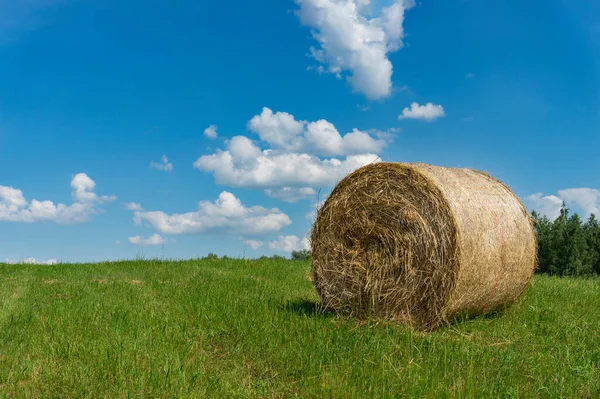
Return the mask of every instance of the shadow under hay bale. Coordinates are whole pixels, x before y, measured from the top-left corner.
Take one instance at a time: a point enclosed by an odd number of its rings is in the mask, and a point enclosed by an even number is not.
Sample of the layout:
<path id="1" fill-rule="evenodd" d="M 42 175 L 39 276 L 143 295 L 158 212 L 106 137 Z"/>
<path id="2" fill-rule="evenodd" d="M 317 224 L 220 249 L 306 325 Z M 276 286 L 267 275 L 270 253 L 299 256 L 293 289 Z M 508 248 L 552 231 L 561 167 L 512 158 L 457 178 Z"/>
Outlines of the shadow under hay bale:
<path id="1" fill-rule="evenodd" d="M 333 311 L 349 313 L 358 317 L 381 316 L 392 318 L 422 329 L 433 329 L 458 317 L 485 314 L 504 307 L 516 299 L 527 287 L 535 269 L 537 248 L 531 219 L 525 207 L 507 186 L 485 173 L 469 169 L 446 168 L 423 164 L 377 163 L 360 168 L 343 179 L 335 188 L 318 213 L 312 232 L 312 264 L 313 280 L 324 307 Z"/>
<path id="2" fill-rule="evenodd" d="M 300 315 L 325 317 L 329 317 L 334 314 L 330 311 L 321 307 L 320 303 L 311 300 L 301 299 L 296 300 L 288 301 L 284 304 L 280 305 L 280 309 L 289 311 Z"/>

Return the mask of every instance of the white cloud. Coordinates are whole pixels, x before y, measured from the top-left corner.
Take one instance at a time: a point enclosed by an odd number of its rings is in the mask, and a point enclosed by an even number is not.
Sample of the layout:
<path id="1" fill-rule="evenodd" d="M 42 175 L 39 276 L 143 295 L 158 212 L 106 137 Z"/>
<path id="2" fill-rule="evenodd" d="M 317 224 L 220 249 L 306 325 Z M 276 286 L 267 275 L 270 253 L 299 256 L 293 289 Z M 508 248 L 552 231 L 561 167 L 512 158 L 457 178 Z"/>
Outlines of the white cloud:
<path id="1" fill-rule="evenodd" d="M 304 187 L 314 187 L 333 186 L 346 175 L 358 168 L 367 164 L 380 161 L 380 157 L 375 154 L 349 155 L 344 161 L 334 158 L 321 160 L 317 157 L 308 154 L 292 153 L 281 153 L 270 150 L 261 151 L 257 146 L 244 136 L 239 136 L 231 141 L 226 151 L 219 150 L 215 154 L 201 156 L 193 165 L 204 172 L 212 172 L 217 183 L 236 187 L 257 188 Z M 231 142 L 237 142 L 241 145 L 232 146 Z"/>
<path id="2" fill-rule="evenodd" d="M 300 8 L 296 13 L 302 24 L 313 28 L 312 35 L 318 42 L 320 47 L 310 49 L 312 57 L 321 64 L 317 69 L 320 73 L 326 71 L 340 78 L 345 70 L 350 72 L 347 80 L 355 92 L 361 92 L 370 99 L 377 99 L 389 96 L 392 88 L 391 80 L 393 67 L 387 54 L 402 48 L 404 35 L 403 24 L 405 11 L 415 5 L 414 0 L 395 0 L 390 6 L 374 10 L 374 6 L 369 7 L 378 16 L 367 18 L 367 7 L 371 2 L 367 0 L 295 0 Z"/>
<path id="3" fill-rule="evenodd" d="M 58 260 L 54 259 L 50 259 L 45 261 L 39 261 L 32 257 L 27 258 L 18 260 L 6 259 L 5 259 L 4 263 L 9 264 L 30 264 L 49 265 L 53 265 L 58 263 Z"/>
<path id="4" fill-rule="evenodd" d="M 528 196 L 526 199 L 532 205 L 532 209 L 539 213 L 539 214 L 547 216 L 549 219 L 553 220 L 557 218 L 560 214 L 560 210 L 563 200 L 560 198 L 553 195 L 543 196 L 542 197 L 542 193 L 536 193 Z"/>
<path id="5" fill-rule="evenodd" d="M 245 239 L 244 244 L 249 246 L 254 250 L 256 250 L 263 246 L 265 244 L 261 241 L 253 240 L 246 240 Z"/>
<path id="6" fill-rule="evenodd" d="M 139 224 L 144 221 L 148 223 L 159 232 L 165 234 L 206 234 L 211 233 L 220 234 L 234 234 L 244 237 L 261 235 L 278 231 L 284 227 L 291 224 L 291 219 L 277 208 L 269 209 L 259 206 L 245 207 L 237 197 L 227 191 L 223 191 L 215 202 L 201 201 L 198 206 L 198 210 L 189 213 L 169 215 L 161 211 L 134 211 L 134 223 Z"/>
<path id="7" fill-rule="evenodd" d="M 574 205 L 579 207 L 584 212 L 584 217 L 588 217 L 592 213 L 600 217 L 600 190 L 589 188 L 571 188 L 569 189 L 559 190 L 560 197 L 569 205 Z"/>
<path id="8" fill-rule="evenodd" d="M 302 134 L 306 125 L 306 121 L 296 121 L 293 115 L 285 112 L 279 112 L 275 113 L 267 107 L 264 107 L 260 115 L 256 115 L 248 122 L 248 128 L 252 131 L 258 134 L 262 141 L 269 143 L 273 148 L 281 148 L 291 150 L 295 150 L 300 147 L 299 138 L 298 136 Z"/>
<path id="9" fill-rule="evenodd" d="M 292 152 L 304 152 L 319 155 L 339 156 L 373 152 L 377 153 L 387 144 L 386 140 L 373 138 L 368 133 L 354 129 L 349 133 L 342 136 L 332 123 L 323 119 L 314 122 L 298 121 L 291 114 L 284 112 L 274 112 L 265 106 L 260 115 L 256 115 L 249 121 L 248 126 L 250 130 L 258 134 L 261 140 L 267 143 L 274 149 Z"/>
<path id="10" fill-rule="evenodd" d="M 302 187 L 298 188 L 294 187 L 281 187 L 283 188 L 271 189 L 265 189 L 265 194 L 270 197 L 278 199 L 283 201 L 292 203 L 311 196 L 315 195 L 316 193 L 314 189 L 310 187 Z"/>
<path id="11" fill-rule="evenodd" d="M 126 206 L 128 210 L 136 211 L 137 210 L 142 210 L 142 209 L 141 205 L 135 202 L 129 202 L 131 203 L 127 203 Z"/>
<path id="12" fill-rule="evenodd" d="M 550 195 L 544 196 L 540 193 L 535 193 L 525 198 L 529 203 L 531 208 L 540 214 L 545 215 L 552 220 L 556 219 L 560 215 L 560 211 L 563 201 L 569 206 L 576 206 L 583 212 L 582 217 L 587 218 L 592 213 L 600 217 L 600 190 L 591 188 L 569 188 L 558 191 L 559 196 Z"/>
<path id="13" fill-rule="evenodd" d="M 429 122 L 441 117 L 445 117 L 445 111 L 441 105 L 435 105 L 430 102 L 424 105 L 420 105 L 416 102 L 412 102 L 410 108 L 404 108 L 401 115 L 398 116 L 398 119 L 420 119 Z"/>
<path id="14" fill-rule="evenodd" d="M 210 139 L 214 139 L 217 138 L 217 126 L 215 125 L 211 125 L 205 129 L 204 132 L 204 136 Z"/>
<path id="15" fill-rule="evenodd" d="M 306 236 L 302 239 L 294 235 L 290 235 L 286 236 L 280 235 L 276 240 L 269 242 L 268 246 L 272 249 L 286 252 L 290 252 L 304 249 L 311 250 L 310 241 Z"/>
<path id="16" fill-rule="evenodd" d="M 85 173 L 79 173 L 72 178 L 71 185 L 73 189 L 72 196 L 76 202 L 70 205 L 66 205 L 61 203 L 55 204 L 50 200 L 39 201 L 34 199 L 29 202 L 25 198 L 21 190 L 12 187 L 0 186 L 0 221 L 23 222 L 30 223 L 44 221 L 53 221 L 59 224 L 73 224 L 86 222 L 94 214 L 98 212 L 98 204 L 115 200 L 116 196 L 98 196 L 94 191 L 96 185 L 94 181 L 88 177 Z"/>
<path id="17" fill-rule="evenodd" d="M 146 246 L 148 246 L 163 245 L 165 242 L 164 238 L 158 234 L 154 234 L 146 239 L 140 236 L 137 236 L 129 237 L 128 240 L 131 244 Z"/>
<path id="18" fill-rule="evenodd" d="M 238 187 L 269 189 L 267 195 L 281 199 L 297 200 L 308 195 L 312 187 L 333 186 L 347 174 L 364 165 L 381 161 L 377 154 L 394 136 L 388 132 L 373 130 L 365 132 L 355 129 L 342 137 L 334 125 L 324 119 L 315 122 L 297 121 L 292 114 L 281 112 L 274 113 L 268 108 L 263 108 L 261 114 L 253 117 L 248 124 L 249 129 L 257 133 L 261 140 L 271 147 L 263 150 L 255 142 L 244 136 L 235 136 L 226 143 L 226 148 L 213 154 L 200 156 L 193 165 L 200 170 L 213 173 L 216 183 Z M 340 155 L 346 158 L 320 158 L 320 156 Z"/>
<path id="19" fill-rule="evenodd" d="M 150 164 L 151 167 L 160 170 L 170 172 L 173 170 L 173 164 L 168 161 L 168 157 L 166 155 L 162 155 L 161 160 L 161 162 L 156 162 L 152 161 Z"/>
<path id="20" fill-rule="evenodd" d="M 73 191 L 72 195 L 75 200 L 83 203 L 92 202 L 108 202 L 113 201 L 117 198 L 114 196 L 97 196 L 94 191 L 96 184 L 87 174 L 83 173 L 78 173 L 72 178 L 71 185 L 74 191 Z"/>

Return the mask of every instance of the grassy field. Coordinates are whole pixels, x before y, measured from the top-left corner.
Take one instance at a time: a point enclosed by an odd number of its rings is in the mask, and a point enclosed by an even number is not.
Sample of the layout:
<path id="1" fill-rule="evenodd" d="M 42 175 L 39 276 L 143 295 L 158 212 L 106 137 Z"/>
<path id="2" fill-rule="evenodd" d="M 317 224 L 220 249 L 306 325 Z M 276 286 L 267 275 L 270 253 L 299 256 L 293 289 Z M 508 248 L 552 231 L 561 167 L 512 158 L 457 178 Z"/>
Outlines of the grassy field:
<path id="1" fill-rule="evenodd" d="M 315 312 L 317 297 L 308 278 L 310 265 L 306 262 L 286 261 L 203 260 L 179 262 L 143 261 L 77 265 L 0 265 L 0 397 L 153 397 L 274 397 L 339 398 L 394 397 L 547 397 L 600 398 L 600 281 L 536 277 L 527 293 L 513 306 L 501 313 L 464 321 L 429 334 L 415 333 L 403 327 L 374 321 L 362 322 Z"/>

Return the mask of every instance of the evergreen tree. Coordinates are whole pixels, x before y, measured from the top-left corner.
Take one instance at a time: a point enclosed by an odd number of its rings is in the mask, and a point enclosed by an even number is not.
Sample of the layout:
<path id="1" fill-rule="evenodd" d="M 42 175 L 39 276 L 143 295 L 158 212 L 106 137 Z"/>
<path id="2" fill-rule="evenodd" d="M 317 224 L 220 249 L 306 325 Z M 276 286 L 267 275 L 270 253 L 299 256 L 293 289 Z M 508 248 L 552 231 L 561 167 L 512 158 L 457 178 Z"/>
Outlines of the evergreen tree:
<path id="1" fill-rule="evenodd" d="M 537 212 L 533 211 L 532 216 L 534 224 L 534 229 L 537 237 L 538 253 L 538 264 L 537 273 L 549 273 L 552 262 L 552 222 L 545 216 L 540 216 Z"/>
<path id="2" fill-rule="evenodd" d="M 595 273 L 600 274 L 600 223 L 594 214 L 591 214 L 589 218 L 583 227 L 584 233 L 588 247 L 589 260 Z"/>
<path id="3" fill-rule="evenodd" d="M 566 267 L 568 255 L 567 245 L 568 238 L 567 229 L 567 225 L 569 214 L 569 210 L 564 202 L 563 203 L 560 211 L 560 215 L 552 222 L 549 239 L 549 260 L 548 273 L 552 275 L 564 275 Z"/>
<path id="4" fill-rule="evenodd" d="M 578 214 L 574 214 L 566 221 L 566 231 L 564 253 L 564 269 L 562 274 L 573 276 L 584 276 L 592 274 L 593 270 L 588 251 L 588 244 L 583 230 L 582 221 Z"/>
<path id="5" fill-rule="evenodd" d="M 541 216 L 534 211 L 532 215 L 538 246 L 538 272 L 564 276 L 586 276 L 596 273 L 600 274 L 600 222 L 593 214 L 584 225 L 578 214 L 570 215 L 569 210 L 563 202 L 559 215 L 554 221 L 550 221 L 546 216 Z"/>
<path id="6" fill-rule="evenodd" d="M 292 251 L 291 255 L 291 259 L 294 260 L 310 260 L 311 258 L 311 251 L 304 249 L 302 250 L 296 251 Z"/>

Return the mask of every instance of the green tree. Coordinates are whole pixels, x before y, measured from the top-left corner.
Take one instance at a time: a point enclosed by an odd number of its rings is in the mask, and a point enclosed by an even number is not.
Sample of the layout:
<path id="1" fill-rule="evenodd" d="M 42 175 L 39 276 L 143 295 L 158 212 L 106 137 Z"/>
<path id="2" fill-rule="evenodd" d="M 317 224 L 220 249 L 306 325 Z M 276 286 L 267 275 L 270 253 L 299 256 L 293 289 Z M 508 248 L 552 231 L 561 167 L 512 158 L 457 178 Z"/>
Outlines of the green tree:
<path id="1" fill-rule="evenodd" d="M 589 254 L 587 240 L 583 228 L 583 224 L 579 215 L 575 213 L 566 221 L 566 233 L 563 252 L 564 266 L 563 274 L 573 276 L 584 276 L 593 274 L 593 268 Z"/>
<path id="2" fill-rule="evenodd" d="M 291 259 L 296 260 L 310 260 L 311 258 L 311 252 L 308 250 L 305 249 L 297 251 L 292 251 L 291 255 Z"/>
<path id="3" fill-rule="evenodd" d="M 537 212 L 533 211 L 532 216 L 534 224 L 534 229 L 537 237 L 538 251 L 538 264 L 537 273 L 550 273 L 550 266 L 553 262 L 552 242 L 553 224 L 546 216 L 540 216 Z"/>
<path id="4" fill-rule="evenodd" d="M 538 243 L 538 272 L 564 276 L 585 276 L 600 272 L 600 224 L 593 214 L 584 225 L 581 219 L 576 213 L 572 215 L 564 202 L 560 210 L 560 214 L 554 221 L 550 221 L 546 216 L 541 216 L 534 211 L 532 215 Z"/>
<path id="5" fill-rule="evenodd" d="M 586 240 L 588 246 L 588 250 L 589 260 L 595 273 L 600 274 L 600 223 L 596 217 L 595 214 L 591 214 L 586 223 L 584 224 L 583 229 Z"/>
<path id="6" fill-rule="evenodd" d="M 569 218 L 569 210 L 564 202 L 563 203 L 560 210 L 560 214 L 552 223 L 549 238 L 549 262 L 547 272 L 552 275 L 565 275 L 566 266 L 567 262 L 568 244 L 567 223 Z"/>

